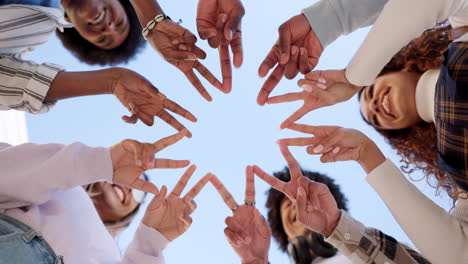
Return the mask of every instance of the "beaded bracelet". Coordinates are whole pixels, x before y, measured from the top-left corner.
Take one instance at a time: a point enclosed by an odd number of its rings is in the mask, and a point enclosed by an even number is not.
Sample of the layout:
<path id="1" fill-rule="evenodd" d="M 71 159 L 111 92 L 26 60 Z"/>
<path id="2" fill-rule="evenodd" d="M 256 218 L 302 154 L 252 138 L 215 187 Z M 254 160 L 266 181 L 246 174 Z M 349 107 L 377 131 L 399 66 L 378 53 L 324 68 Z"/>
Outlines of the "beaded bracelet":
<path id="1" fill-rule="evenodd" d="M 164 20 L 171 20 L 169 17 L 164 14 L 158 14 L 151 20 L 147 23 L 146 27 L 142 30 L 142 34 L 145 39 L 147 39 L 147 37 L 152 29 L 156 26 L 156 24 Z"/>

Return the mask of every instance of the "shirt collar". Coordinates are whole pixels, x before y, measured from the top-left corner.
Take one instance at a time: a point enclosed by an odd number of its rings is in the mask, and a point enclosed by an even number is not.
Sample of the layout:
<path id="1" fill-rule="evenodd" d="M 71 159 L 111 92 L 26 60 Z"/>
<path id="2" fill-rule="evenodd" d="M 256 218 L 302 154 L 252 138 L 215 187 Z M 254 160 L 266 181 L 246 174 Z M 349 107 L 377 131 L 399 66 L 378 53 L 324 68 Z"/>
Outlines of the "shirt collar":
<path id="1" fill-rule="evenodd" d="M 426 122 L 433 123 L 435 119 L 434 114 L 434 104 L 435 90 L 440 70 L 438 69 L 430 69 L 423 73 L 418 82 L 416 87 L 415 98 L 416 107 L 418 115 Z"/>

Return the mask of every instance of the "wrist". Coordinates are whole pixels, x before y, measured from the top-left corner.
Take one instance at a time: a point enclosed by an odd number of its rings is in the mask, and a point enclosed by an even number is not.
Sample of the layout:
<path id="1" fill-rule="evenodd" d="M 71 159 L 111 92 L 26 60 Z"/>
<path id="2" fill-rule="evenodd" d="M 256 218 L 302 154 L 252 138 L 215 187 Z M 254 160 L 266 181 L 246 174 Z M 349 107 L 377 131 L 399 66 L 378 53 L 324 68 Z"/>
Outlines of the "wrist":
<path id="1" fill-rule="evenodd" d="M 360 160 L 359 158 L 358 162 L 365 171 L 367 173 L 369 173 L 385 161 L 386 159 L 382 152 L 380 150 L 375 143 L 370 140 L 368 140 L 368 142 L 364 145 L 368 145 L 367 146 L 363 148 L 362 155 L 360 155 Z"/>
<path id="2" fill-rule="evenodd" d="M 333 233 L 337 226 L 341 217 L 341 210 L 338 210 L 338 208 L 331 218 L 326 229 L 322 234 L 323 235 L 326 237 L 328 237 Z"/>
<path id="3" fill-rule="evenodd" d="M 121 78 L 124 74 L 125 71 L 129 71 L 127 69 L 118 67 L 115 67 L 111 68 L 104 70 L 107 71 L 105 77 L 107 81 L 106 88 L 107 92 L 110 94 L 114 94 L 115 90 L 115 89 Z"/>

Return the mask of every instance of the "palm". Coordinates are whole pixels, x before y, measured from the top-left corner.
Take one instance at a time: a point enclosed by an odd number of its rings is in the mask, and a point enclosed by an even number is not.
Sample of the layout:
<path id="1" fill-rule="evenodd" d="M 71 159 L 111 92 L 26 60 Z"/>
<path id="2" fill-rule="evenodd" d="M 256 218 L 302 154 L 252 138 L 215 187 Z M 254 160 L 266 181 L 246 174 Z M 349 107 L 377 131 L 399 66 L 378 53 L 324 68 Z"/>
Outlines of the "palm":
<path id="1" fill-rule="evenodd" d="M 164 235 L 167 239 L 171 241 L 175 239 L 180 236 L 188 230 L 189 226 L 184 223 L 180 218 L 184 215 L 185 208 L 185 204 L 182 198 L 174 195 L 169 195 L 162 203 L 159 207 L 155 209 L 149 208 L 147 212 L 148 216 L 147 217 L 154 220 L 152 223 L 153 226 L 157 226 L 157 230 Z"/>
<path id="2" fill-rule="evenodd" d="M 237 246 L 233 247 L 237 254 L 241 256 L 244 262 L 248 262 L 257 258 L 265 254 L 265 245 L 269 248 L 271 233 L 267 226 L 260 226 L 262 223 L 260 219 L 255 219 L 259 214 L 255 215 L 255 210 L 259 210 L 257 209 L 251 206 L 242 205 L 234 212 L 233 216 L 234 218 L 249 235 L 252 240 L 248 243 L 243 243 Z"/>

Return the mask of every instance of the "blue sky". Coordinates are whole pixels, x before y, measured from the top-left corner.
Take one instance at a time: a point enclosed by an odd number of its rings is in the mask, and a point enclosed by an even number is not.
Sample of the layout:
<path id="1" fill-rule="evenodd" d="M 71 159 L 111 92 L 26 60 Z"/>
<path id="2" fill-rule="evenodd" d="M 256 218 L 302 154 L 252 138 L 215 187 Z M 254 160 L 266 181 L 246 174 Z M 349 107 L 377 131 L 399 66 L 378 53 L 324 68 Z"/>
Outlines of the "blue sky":
<path id="1" fill-rule="evenodd" d="M 278 130 L 279 124 L 300 106 L 301 102 L 260 107 L 256 103 L 256 96 L 264 81 L 256 75 L 258 67 L 276 39 L 278 26 L 291 16 L 299 14 L 301 9 L 313 3 L 306 1 L 244 1 L 246 14 L 243 20 L 244 64 L 241 69 L 233 70 L 233 91 L 227 96 L 205 82 L 207 88 L 214 100 L 210 104 L 202 99 L 196 91 L 178 70 L 166 62 L 149 46 L 132 62 L 123 66 L 138 72 L 147 78 L 167 96 L 189 110 L 200 119 L 195 125 L 179 118 L 193 133 L 193 139 L 185 139 L 176 145 L 160 153 L 160 157 L 191 160 L 198 167 L 187 189 L 208 172 L 216 174 L 233 194 L 239 204 L 244 200 L 245 165 L 257 164 L 268 172 L 280 170 L 286 165 L 275 142 L 279 138 L 299 136 L 296 132 Z M 128 137 L 144 142 L 152 142 L 175 132 L 172 128 L 158 120 L 152 128 L 139 123 L 135 125 L 126 124 L 119 118 L 127 112 L 113 96 L 104 95 L 60 101 L 48 114 L 27 117 L 29 141 L 39 143 L 69 143 L 80 141 L 92 146 L 110 146 Z M 224 236 L 224 219 L 231 213 L 212 186 L 208 184 L 196 199 L 198 208 L 192 217 L 194 221 L 187 233 L 170 244 L 165 252 L 167 263 L 240 263 Z M 303 168 L 323 172 L 336 179 L 347 197 L 351 215 L 368 226 L 376 227 L 403 242 L 411 244 L 382 202 L 365 181 L 365 172 L 354 162 L 344 162 L 332 164 L 321 164 L 317 157 L 307 155 L 304 148 L 292 148 L 293 153 Z M 399 159 L 378 134 L 361 120 L 357 99 L 353 99 L 333 107 L 317 110 L 302 118 L 299 122 L 317 125 L 336 125 L 358 129 L 374 139 L 385 155 L 398 164 Z M 333 69 L 345 67 L 369 29 L 363 29 L 341 38 L 326 49 L 316 69 Z M 28 59 L 41 62 L 46 61 L 64 65 L 68 71 L 82 71 L 100 69 L 82 64 L 69 54 L 54 36 L 49 42 L 36 50 Z M 165 0 L 160 2 L 166 13 L 174 20 L 183 19 L 183 26 L 195 33 L 196 1 L 185 1 L 177 2 Z M 185 170 L 150 170 L 151 181 L 159 186 L 166 185 L 171 189 Z M 211 49 L 205 41 L 199 41 L 199 46 L 209 54 L 203 63 L 221 80 L 217 50 Z M 450 201 L 446 196 L 434 197 L 434 190 L 423 180 L 415 184 L 445 209 L 450 208 Z M 257 206 L 265 215 L 265 192 L 269 187 L 256 178 Z M 288 257 L 279 251 L 277 243 L 273 242 L 269 254 L 271 263 L 289 263 Z M 295 80 L 283 80 L 278 86 L 274 94 L 300 90 Z M 119 240 L 120 246 L 125 247 L 131 239 L 135 224 Z M 421 178 L 422 174 L 414 173 L 413 178 Z"/>

